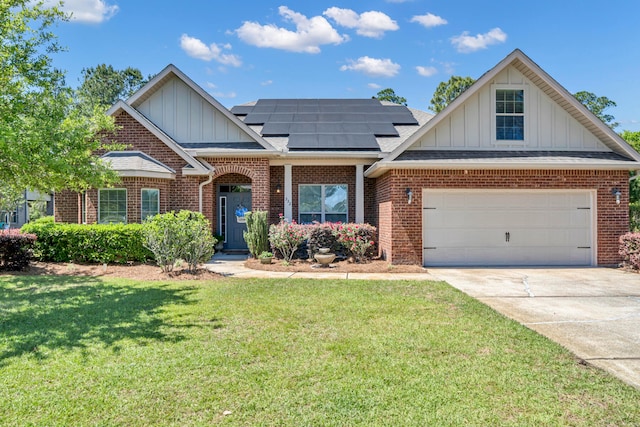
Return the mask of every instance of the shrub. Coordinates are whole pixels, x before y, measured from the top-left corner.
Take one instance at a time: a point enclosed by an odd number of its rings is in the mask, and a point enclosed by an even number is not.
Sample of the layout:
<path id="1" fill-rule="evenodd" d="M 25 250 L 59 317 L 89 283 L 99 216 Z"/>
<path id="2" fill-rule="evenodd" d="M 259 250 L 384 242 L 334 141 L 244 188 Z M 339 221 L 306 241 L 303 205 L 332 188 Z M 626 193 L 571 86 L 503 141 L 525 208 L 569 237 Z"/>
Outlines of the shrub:
<path id="1" fill-rule="evenodd" d="M 178 223 L 180 224 L 179 241 L 181 241 L 181 249 L 178 256 L 187 263 L 189 272 L 196 272 L 199 263 L 208 261 L 213 255 L 215 251 L 214 248 L 216 241 L 212 236 L 210 223 L 202 213 L 183 210 L 177 214 Z"/>
<path id="2" fill-rule="evenodd" d="M 151 251 L 156 262 L 165 273 L 172 271 L 174 266 L 180 255 L 181 245 L 183 243 L 178 241 L 180 234 L 180 225 L 174 212 L 167 212 L 169 213 L 155 215 L 147 219 L 143 224 L 143 230 L 144 246 Z"/>
<path id="3" fill-rule="evenodd" d="M 306 226 L 293 223 L 289 223 L 281 220 L 279 224 L 274 224 L 269 227 L 269 240 L 272 247 L 280 253 L 286 262 L 290 262 L 299 246 L 306 240 L 308 231 Z"/>
<path id="4" fill-rule="evenodd" d="M 183 210 L 178 213 L 172 212 L 156 215 L 146 220 L 143 225 L 144 244 L 152 252 L 157 263 L 164 272 L 171 272 L 177 260 L 182 259 L 187 263 L 189 271 L 194 272 L 199 263 L 209 260 L 214 252 L 214 246 L 216 242 L 211 232 L 210 223 L 202 213 Z"/>
<path id="5" fill-rule="evenodd" d="M 246 243 L 251 254 L 254 258 L 258 257 L 260 253 L 269 249 L 269 230 L 266 211 L 250 211 L 245 213 L 245 215 L 247 230 L 243 232 L 243 236 Z"/>
<path id="6" fill-rule="evenodd" d="M 23 233 L 19 230 L 15 229 L 0 230 L 0 270 L 15 271 L 23 270 L 27 268 L 32 258 L 32 249 L 33 245 L 36 240 L 36 235 L 27 233 Z"/>
<path id="7" fill-rule="evenodd" d="M 317 253 L 320 248 L 330 248 L 331 252 L 337 254 L 344 251 L 343 247 L 340 242 L 338 242 L 336 231 L 338 224 L 332 223 L 325 223 L 321 224 L 316 224 L 308 226 L 308 241 L 307 243 L 310 257 L 312 258 L 313 254 Z"/>
<path id="8" fill-rule="evenodd" d="M 369 261 L 375 251 L 375 240 L 376 228 L 368 224 L 363 224 L 349 223 L 347 224 L 337 224 L 335 228 L 335 232 L 338 240 L 348 251 L 356 263 Z"/>
<path id="9" fill-rule="evenodd" d="M 623 259 L 623 265 L 636 270 L 640 270 L 640 232 L 633 233 L 627 233 L 619 238 L 620 245 L 619 252 Z"/>
<path id="10" fill-rule="evenodd" d="M 640 232 L 640 201 L 635 201 L 637 202 L 630 203 L 629 206 L 630 225 L 630 229 L 635 232 Z"/>
<path id="11" fill-rule="evenodd" d="M 138 224 L 93 224 L 89 225 L 77 224 L 59 224 L 46 219 L 27 224 L 22 227 L 23 232 L 36 234 L 37 238 L 34 244 L 34 257 L 42 261 L 90 263 L 112 263 L 145 262 L 153 256 L 143 245 L 142 226 Z"/>

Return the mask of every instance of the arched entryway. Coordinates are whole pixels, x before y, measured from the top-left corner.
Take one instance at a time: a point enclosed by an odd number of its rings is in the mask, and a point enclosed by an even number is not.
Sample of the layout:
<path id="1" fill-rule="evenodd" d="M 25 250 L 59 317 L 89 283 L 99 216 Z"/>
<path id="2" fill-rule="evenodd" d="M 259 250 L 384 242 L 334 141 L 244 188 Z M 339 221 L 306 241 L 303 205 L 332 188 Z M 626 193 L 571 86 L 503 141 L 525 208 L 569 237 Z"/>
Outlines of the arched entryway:
<path id="1" fill-rule="evenodd" d="M 253 209 L 252 196 L 253 198 L 252 180 L 250 177 L 236 171 L 230 171 L 218 170 L 218 177 L 213 181 L 215 194 L 214 201 L 214 209 L 216 220 L 216 234 L 222 236 L 224 241 L 223 247 L 225 251 L 245 251 L 248 249 L 243 236 L 246 226 L 244 214 Z"/>

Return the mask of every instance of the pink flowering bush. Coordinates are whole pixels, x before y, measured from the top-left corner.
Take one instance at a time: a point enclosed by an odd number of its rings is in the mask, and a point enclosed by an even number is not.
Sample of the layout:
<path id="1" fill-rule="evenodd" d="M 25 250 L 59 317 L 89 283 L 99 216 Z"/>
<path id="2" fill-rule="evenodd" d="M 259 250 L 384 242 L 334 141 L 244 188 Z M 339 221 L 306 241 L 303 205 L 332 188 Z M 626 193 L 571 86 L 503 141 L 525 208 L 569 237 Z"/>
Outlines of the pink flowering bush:
<path id="1" fill-rule="evenodd" d="M 369 261 L 373 253 L 375 246 L 374 238 L 376 233 L 376 228 L 369 224 L 363 224 L 350 223 L 346 224 L 337 224 L 335 227 L 335 232 L 338 240 L 350 253 L 356 263 L 365 262 Z"/>
<path id="2" fill-rule="evenodd" d="M 269 240 L 272 248 L 280 253 L 286 262 L 290 262 L 293 258 L 298 248 L 308 237 L 308 230 L 307 226 L 301 225 L 294 222 L 290 223 L 282 220 L 277 224 L 274 224 L 269 227 Z"/>
<path id="3" fill-rule="evenodd" d="M 636 232 L 634 233 L 629 233 L 622 235 L 619 239 L 620 244 L 619 253 L 623 258 L 623 265 L 636 270 L 640 270 L 640 232 Z"/>

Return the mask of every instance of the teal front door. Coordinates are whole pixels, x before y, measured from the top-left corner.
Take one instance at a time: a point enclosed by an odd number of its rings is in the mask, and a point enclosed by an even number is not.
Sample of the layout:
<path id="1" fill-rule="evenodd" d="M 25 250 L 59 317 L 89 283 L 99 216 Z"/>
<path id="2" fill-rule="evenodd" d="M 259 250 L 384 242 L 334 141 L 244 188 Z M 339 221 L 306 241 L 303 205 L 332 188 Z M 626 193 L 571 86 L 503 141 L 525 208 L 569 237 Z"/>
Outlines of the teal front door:
<path id="1" fill-rule="evenodd" d="M 219 233 L 225 236 L 224 250 L 248 250 L 243 234 L 246 229 L 244 214 L 251 209 L 251 185 L 245 184 L 239 185 L 220 185 L 218 189 L 219 223 Z"/>

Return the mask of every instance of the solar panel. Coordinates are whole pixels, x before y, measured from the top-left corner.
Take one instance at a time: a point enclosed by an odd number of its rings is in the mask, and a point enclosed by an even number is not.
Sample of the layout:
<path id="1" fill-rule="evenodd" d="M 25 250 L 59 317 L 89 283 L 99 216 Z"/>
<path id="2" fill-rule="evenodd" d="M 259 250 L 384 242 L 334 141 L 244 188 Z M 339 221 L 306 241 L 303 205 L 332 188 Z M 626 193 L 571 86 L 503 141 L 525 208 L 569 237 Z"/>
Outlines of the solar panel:
<path id="1" fill-rule="evenodd" d="M 398 137 L 399 133 L 394 125 L 415 125 L 419 124 L 408 108 L 403 106 L 382 104 L 378 99 L 260 99 L 254 105 L 234 107 L 231 111 L 237 115 L 246 115 L 244 122 L 249 125 L 263 125 L 261 132 L 264 137 L 277 137 L 288 136 L 288 149 L 296 150 L 380 150 L 376 137 Z"/>

